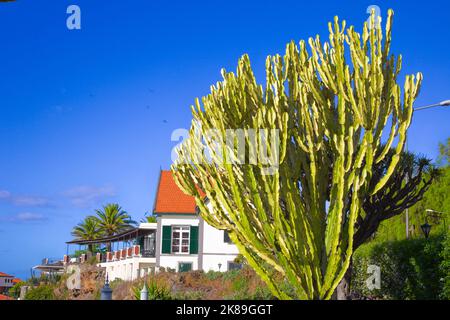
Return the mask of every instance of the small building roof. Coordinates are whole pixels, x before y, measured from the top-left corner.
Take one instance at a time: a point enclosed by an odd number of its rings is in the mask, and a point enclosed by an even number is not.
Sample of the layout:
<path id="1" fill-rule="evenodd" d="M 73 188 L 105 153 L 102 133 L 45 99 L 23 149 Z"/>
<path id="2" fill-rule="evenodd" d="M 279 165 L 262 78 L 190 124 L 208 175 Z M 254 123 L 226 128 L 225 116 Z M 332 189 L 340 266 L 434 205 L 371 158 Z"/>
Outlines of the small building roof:
<path id="1" fill-rule="evenodd" d="M 154 213 L 157 214 L 171 213 L 172 214 L 197 214 L 196 207 L 195 199 L 193 196 L 187 195 L 181 190 L 175 182 L 172 171 L 168 170 L 162 170 L 160 173 L 160 177 L 157 191 L 154 209 Z"/>
<path id="2" fill-rule="evenodd" d="M 66 244 L 77 244 L 82 245 L 107 243 L 117 241 L 125 240 L 133 237 L 137 237 L 149 234 L 151 232 L 147 230 L 156 230 L 156 223 L 141 223 L 139 227 L 129 229 L 121 233 L 112 236 L 100 238 L 92 240 L 75 239 L 70 241 L 66 242 Z"/>
<path id="3" fill-rule="evenodd" d="M 0 300 L 15 300 L 13 298 L 2 294 L 0 294 Z"/>
<path id="4" fill-rule="evenodd" d="M 14 276 L 1 272 L 0 273 L 0 277 L 14 277 Z"/>
<path id="5" fill-rule="evenodd" d="M 51 272 L 60 271 L 64 269 L 64 265 L 62 261 L 58 261 L 50 263 L 35 266 L 32 268 L 45 272 Z"/>

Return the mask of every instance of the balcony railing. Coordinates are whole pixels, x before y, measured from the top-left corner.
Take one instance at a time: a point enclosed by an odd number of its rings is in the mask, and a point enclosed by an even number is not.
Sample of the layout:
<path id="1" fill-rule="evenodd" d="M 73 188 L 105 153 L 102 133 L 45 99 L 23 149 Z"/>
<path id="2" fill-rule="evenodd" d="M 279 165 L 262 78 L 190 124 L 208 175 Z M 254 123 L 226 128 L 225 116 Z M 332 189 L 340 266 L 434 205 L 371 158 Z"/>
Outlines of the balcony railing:
<path id="1" fill-rule="evenodd" d="M 155 250 L 153 249 L 144 249 L 142 252 L 142 257 L 155 257 Z"/>
<path id="2" fill-rule="evenodd" d="M 105 262 L 109 262 L 123 260 L 135 257 L 155 257 L 155 252 L 154 248 L 149 249 L 145 248 L 143 251 L 139 245 L 134 245 L 136 246 L 129 247 L 119 250 L 112 252 L 108 252 L 105 254 L 97 254 L 97 261 L 100 263 Z"/>

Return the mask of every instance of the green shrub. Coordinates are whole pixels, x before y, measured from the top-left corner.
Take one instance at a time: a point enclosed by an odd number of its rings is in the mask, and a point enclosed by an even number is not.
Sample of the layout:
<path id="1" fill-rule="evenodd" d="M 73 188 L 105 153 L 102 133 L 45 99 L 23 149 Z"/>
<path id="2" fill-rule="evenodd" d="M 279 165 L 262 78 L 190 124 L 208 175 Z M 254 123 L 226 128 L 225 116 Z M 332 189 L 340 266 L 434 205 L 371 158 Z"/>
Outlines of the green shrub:
<path id="1" fill-rule="evenodd" d="M 173 300 L 173 299 L 170 288 L 169 289 L 166 285 L 160 284 L 154 279 L 152 278 L 146 282 L 148 293 L 148 300 Z M 139 284 L 133 287 L 132 289 L 134 296 L 136 300 L 140 300 L 140 293 L 143 287 L 143 283 L 139 283 Z"/>
<path id="2" fill-rule="evenodd" d="M 223 273 L 221 272 L 211 270 L 205 273 L 205 277 L 209 280 L 214 280 L 218 279 L 222 277 Z"/>
<path id="3" fill-rule="evenodd" d="M 115 278 L 114 280 L 110 281 L 109 280 L 109 285 L 112 290 L 113 290 L 120 284 L 124 282 L 125 281 L 119 278 Z"/>
<path id="4" fill-rule="evenodd" d="M 444 236 L 434 236 L 427 239 L 415 239 L 378 243 L 370 243 L 362 246 L 355 253 L 353 259 L 353 267 L 351 288 L 354 294 L 369 297 L 387 299 L 417 299 L 421 300 L 436 299 L 442 298 L 442 293 L 444 288 L 442 279 L 449 275 L 444 273 L 445 266 L 446 264 L 448 269 L 448 252 L 446 259 L 441 252 L 448 251 L 448 243 L 444 246 Z M 380 267 L 381 275 L 381 288 L 377 289 L 369 290 L 366 284 L 366 280 L 369 276 L 367 269 L 369 265 L 375 265 Z"/>
<path id="5" fill-rule="evenodd" d="M 222 278 L 224 281 L 228 280 L 232 280 L 239 276 L 241 272 L 242 268 L 241 270 L 237 269 L 236 270 L 232 270 L 228 271 L 222 273 Z"/>
<path id="6" fill-rule="evenodd" d="M 54 292 L 54 288 L 52 285 L 44 284 L 37 287 L 29 289 L 25 296 L 25 300 L 53 300 L 55 299 Z"/>
<path id="7" fill-rule="evenodd" d="M 203 300 L 204 298 L 204 293 L 201 291 L 186 291 L 182 292 L 176 292 L 173 297 L 174 300 Z"/>
<path id="8" fill-rule="evenodd" d="M 251 300 L 272 300 L 277 298 L 275 297 L 267 286 L 262 286 L 264 287 L 257 287 L 253 295 L 251 295 Z"/>

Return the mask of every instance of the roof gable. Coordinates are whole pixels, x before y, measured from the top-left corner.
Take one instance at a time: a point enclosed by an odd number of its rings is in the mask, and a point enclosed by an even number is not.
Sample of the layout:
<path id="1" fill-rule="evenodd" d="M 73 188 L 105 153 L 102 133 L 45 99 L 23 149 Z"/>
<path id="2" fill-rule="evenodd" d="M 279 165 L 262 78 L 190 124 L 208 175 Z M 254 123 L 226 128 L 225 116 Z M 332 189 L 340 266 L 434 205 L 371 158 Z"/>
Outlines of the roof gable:
<path id="1" fill-rule="evenodd" d="M 0 277 L 9 277 L 14 278 L 14 276 L 1 272 L 0 273 Z"/>
<path id="2" fill-rule="evenodd" d="M 168 170 L 162 170 L 160 174 L 160 178 L 157 191 L 155 203 L 154 212 L 156 214 L 170 213 L 175 214 L 197 214 L 196 207 L 195 199 L 193 196 L 187 195 L 178 187 L 174 180 L 172 171 Z"/>

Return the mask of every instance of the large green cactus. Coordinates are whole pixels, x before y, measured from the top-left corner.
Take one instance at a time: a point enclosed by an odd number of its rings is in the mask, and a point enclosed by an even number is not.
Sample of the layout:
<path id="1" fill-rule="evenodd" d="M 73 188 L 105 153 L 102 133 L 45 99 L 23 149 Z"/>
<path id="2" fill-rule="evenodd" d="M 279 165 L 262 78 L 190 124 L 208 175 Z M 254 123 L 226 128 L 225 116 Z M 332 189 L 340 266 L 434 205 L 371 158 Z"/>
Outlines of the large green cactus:
<path id="1" fill-rule="evenodd" d="M 352 245 L 356 219 L 361 213 L 361 201 L 368 193 L 372 194 L 383 188 L 396 166 L 405 143 L 406 133 L 412 118 L 412 105 L 418 93 L 422 76 L 406 76 L 402 98 L 397 79 L 401 66 L 401 57 L 390 56 L 391 31 L 393 12 L 389 10 L 384 41 L 381 26 L 370 28 L 365 23 L 362 35 L 340 23 L 337 17 L 329 26 L 329 42 L 322 43 L 319 37 L 309 39 L 309 52 L 304 40 L 297 46 L 294 42 L 288 43 L 284 57 L 277 55 L 266 59 L 266 87 L 257 84 L 247 54 L 240 59 L 236 73 L 222 71 L 224 80 L 211 87 L 211 93 L 192 107 L 193 120 L 189 138 L 184 141 L 178 150 L 178 158 L 172 167 L 178 184 L 187 193 L 195 196 L 201 215 L 207 223 L 220 229 L 228 229 L 231 238 L 251 265 L 279 298 L 329 299 L 348 267 L 352 252 Z M 255 161 L 254 150 L 239 159 L 220 136 L 225 137 L 230 129 L 243 129 L 246 146 L 267 147 L 268 156 L 265 162 Z M 376 186 L 369 188 L 373 165 L 383 159 L 396 141 L 395 153 L 384 177 Z M 277 279 L 276 274 L 283 276 L 295 290 L 294 295 Z M 248 129 L 267 129 L 266 136 L 252 135 Z M 383 138 L 385 143 L 380 143 L 384 127 L 390 128 Z M 207 156 L 203 153 L 205 145 L 211 147 Z M 372 25 L 375 26 L 375 13 L 371 12 Z M 268 173 L 267 166 L 277 169 Z M 212 128 L 217 135 L 210 135 Z"/>

